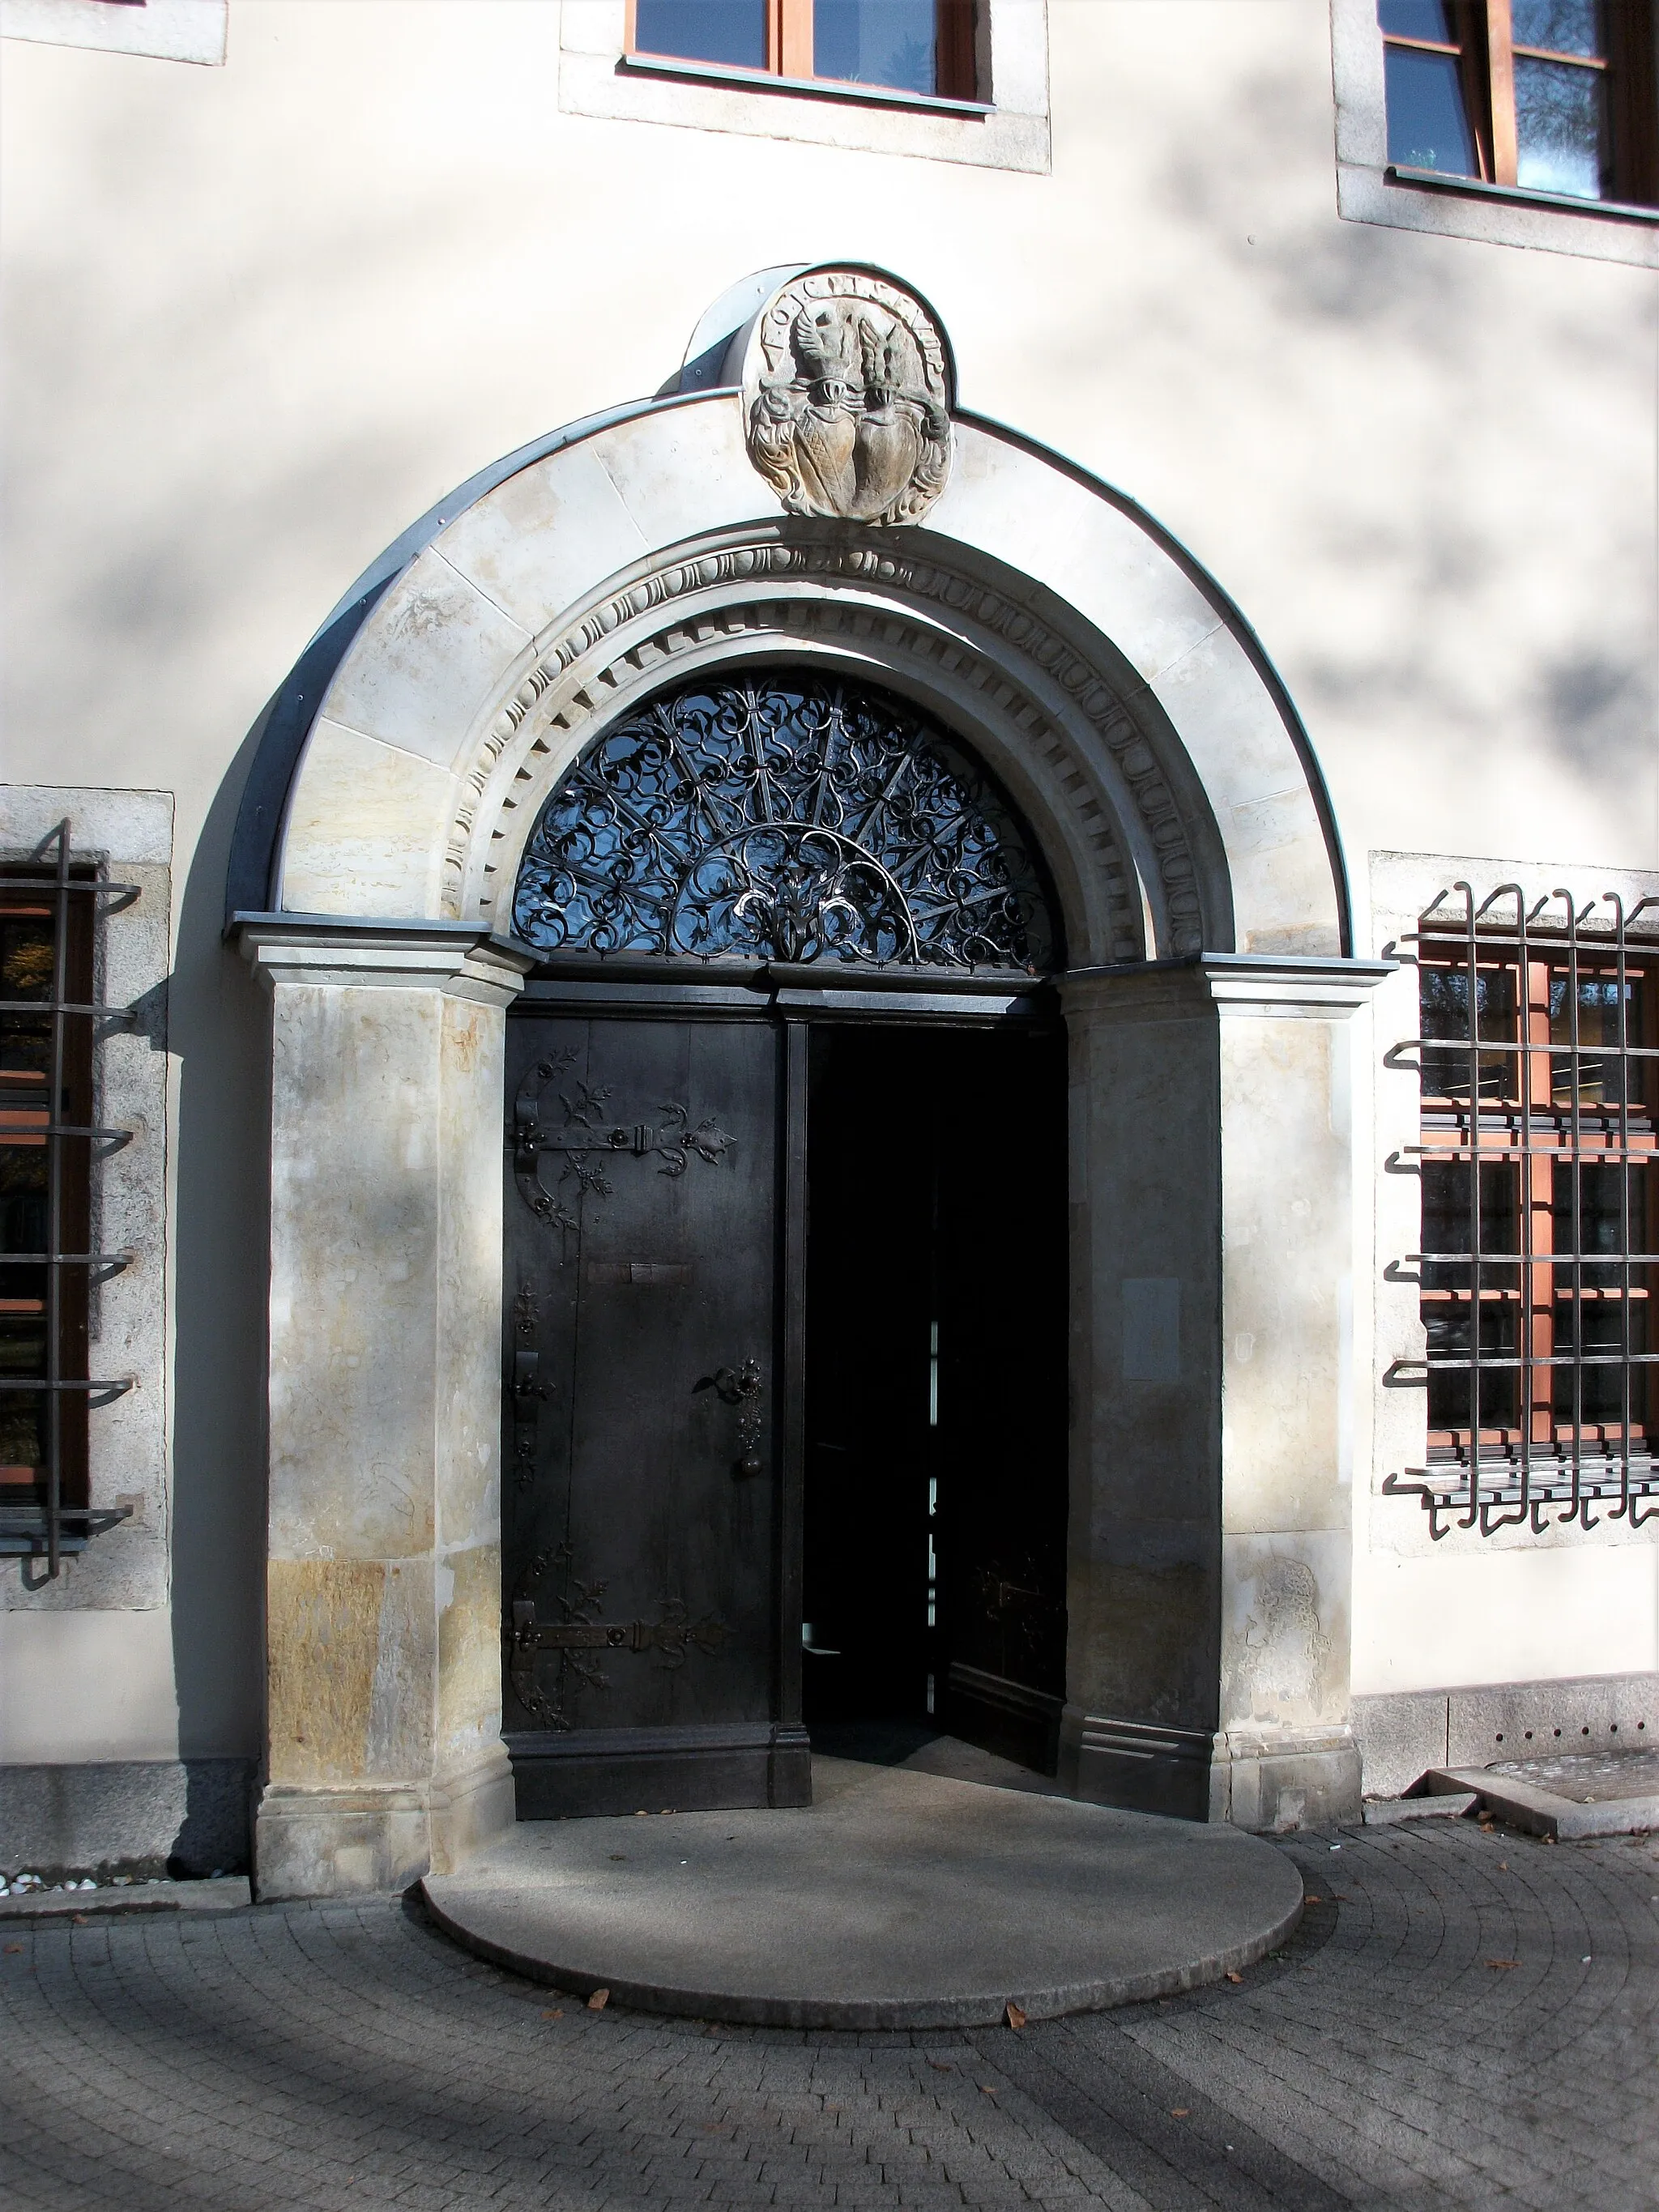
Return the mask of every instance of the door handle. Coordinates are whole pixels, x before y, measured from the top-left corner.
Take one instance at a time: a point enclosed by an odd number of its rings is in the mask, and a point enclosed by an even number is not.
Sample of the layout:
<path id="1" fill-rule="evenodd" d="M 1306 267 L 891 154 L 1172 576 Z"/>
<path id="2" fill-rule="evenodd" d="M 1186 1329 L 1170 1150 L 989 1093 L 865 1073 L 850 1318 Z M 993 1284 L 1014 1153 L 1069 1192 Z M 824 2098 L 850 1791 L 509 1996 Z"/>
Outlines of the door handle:
<path id="1" fill-rule="evenodd" d="M 763 1384 L 760 1364 L 751 1357 L 737 1370 L 722 1366 L 714 1375 L 702 1376 L 693 1385 L 693 1394 L 712 1388 L 722 1402 L 738 1408 L 738 1430 L 739 1453 L 732 1472 L 741 1478 L 754 1478 L 764 1472 L 760 1449 L 763 1423 L 762 1406 Z"/>
<path id="2" fill-rule="evenodd" d="M 538 1380 L 539 1352 L 534 1349 L 518 1347 L 514 1352 L 512 1387 L 514 1396 L 519 1400 L 547 1399 L 550 1394 L 549 1386 Z"/>

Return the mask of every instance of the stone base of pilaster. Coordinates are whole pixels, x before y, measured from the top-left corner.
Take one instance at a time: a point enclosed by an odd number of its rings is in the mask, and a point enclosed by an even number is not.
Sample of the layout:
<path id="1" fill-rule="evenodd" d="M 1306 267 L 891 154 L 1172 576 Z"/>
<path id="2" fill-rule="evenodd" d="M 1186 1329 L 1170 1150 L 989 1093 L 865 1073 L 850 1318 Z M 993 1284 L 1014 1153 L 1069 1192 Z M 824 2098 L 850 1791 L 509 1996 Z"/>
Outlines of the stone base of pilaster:
<path id="1" fill-rule="evenodd" d="M 1252 1728 L 1212 1734 L 1094 1715 L 1067 1705 L 1060 1723 L 1059 1778 L 1068 1793 L 1086 1802 L 1201 1821 L 1224 1822 L 1256 1832 L 1275 1833 L 1355 1822 L 1361 1819 L 1360 1759 L 1353 1732 L 1346 1726 L 1310 1731 Z"/>
<path id="2" fill-rule="evenodd" d="M 428 1872 L 451 1873 L 477 1850 L 514 1823 L 513 1779 L 504 1746 L 495 1744 L 457 1766 L 416 1783 L 336 1786 L 268 1784 L 260 1794 L 254 1820 L 254 1893 L 260 1901 L 333 1897 L 401 1890 Z"/>
<path id="3" fill-rule="evenodd" d="M 1210 1765 L 1210 1817 L 1255 1832 L 1274 1833 L 1357 1823 L 1362 1819 L 1360 1753 L 1351 1727 L 1340 1726 L 1316 1730 L 1234 1729 L 1216 1735 Z"/>
<path id="4" fill-rule="evenodd" d="M 429 1871 L 437 1875 L 454 1872 L 474 1853 L 515 1824 L 514 1780 L 506 1745 L 498 1740 L 472 1757 L 434 1777 L 431 1791 Z"/>

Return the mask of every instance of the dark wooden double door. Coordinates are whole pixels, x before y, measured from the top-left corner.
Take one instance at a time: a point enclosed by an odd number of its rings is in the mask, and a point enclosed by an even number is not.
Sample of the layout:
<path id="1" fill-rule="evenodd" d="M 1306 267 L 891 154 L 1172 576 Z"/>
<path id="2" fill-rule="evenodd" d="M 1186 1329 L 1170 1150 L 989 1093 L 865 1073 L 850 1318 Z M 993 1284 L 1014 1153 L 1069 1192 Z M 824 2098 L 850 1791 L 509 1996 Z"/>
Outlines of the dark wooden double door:
<path id="1" fill-rule="evenodd" d="M 759 994 L 706 992 L 696 1006 L 609 999 L 602 1011 L 532 995 L 508 1023 L 503 1484 L 505 1724 L 522 1818 L 809 1802 L 811 1730 L 946 1731 L 1052 1771 L 1063 1687 L 1066 1395 L 1063 1039 L 1031 1018 L 975 1024 L 787 1018 Z"/>

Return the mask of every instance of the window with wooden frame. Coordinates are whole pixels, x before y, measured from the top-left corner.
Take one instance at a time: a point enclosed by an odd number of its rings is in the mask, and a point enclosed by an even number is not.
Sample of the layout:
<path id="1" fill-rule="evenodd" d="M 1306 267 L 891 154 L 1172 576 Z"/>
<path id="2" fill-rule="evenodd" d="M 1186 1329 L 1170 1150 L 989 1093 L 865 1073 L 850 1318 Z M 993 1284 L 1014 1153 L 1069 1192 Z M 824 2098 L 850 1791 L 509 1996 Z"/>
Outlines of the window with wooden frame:
<path id="1" fill-rule="evenodd" d="M 1514 885 L 1480 900 L 1462 883 L 1425 913 L 1415 939 L 1420 1013 L 1422 1238 L 1416 1255 L 1427 1353 L 1429 1464 L 1410 1482 L 1437 1516 L 1457 1511 L 1467 1527 L 1577 1518 L 1589 1527 L 1604 1511 L 1638 1524 L 1659 1514 L 1652 1446 L 1659 1401 L 1659 1340 L 1652 1320 L 1659 1253 L 1659 936 L 1631 929 L 1659 899 L 1576 910 L 1565 893 L 1530 904 Z"/>
<path id="2" fill-rule="evenodd" d="M 975 0 L 629 0 L 626 52 L 631 57 L 687 64 L 776 80 L 875 88 L 928 99 L 975 100 Z"/>
<path id="3" fill-rule="evenodd" d="M 1401 173 L 1462 178 L 1571 199 L 1650 205 L 1659 200 L 1659 128 L 1656 124 L 1655 11 L 1649 0 L 1376 0 L 1384 49 L 1389 162 Z"/>
<path id="4" fill-rule="evenodd" d="M 95 867 L 75 861 L 65 823 L 42 859 L 0 867 L 0 1552 L 43 1553 L 54 1576 L 63 1552 L 82 1549 L 91 1529 L 124 1517 L 125 1508 L 93 1515 L 88 1507 L 88 1409 L 94 1393 L 105 1400 L 130 1388 L 129 1381 L 96 1382 L 88 1376 L 90 1297 L 94 1274 L 119 1271 L 131 1255 L 92 1253 L 92 1159 L 94 1143 L 125 1144 L 129 1133 L 94 1127 L 95 1037 L 100 1020 L 126 1022 L 128 1014 L 94 1005 L 95 920 L 101 899 L 136 897 L 135 887 L 101 880 Z"/>

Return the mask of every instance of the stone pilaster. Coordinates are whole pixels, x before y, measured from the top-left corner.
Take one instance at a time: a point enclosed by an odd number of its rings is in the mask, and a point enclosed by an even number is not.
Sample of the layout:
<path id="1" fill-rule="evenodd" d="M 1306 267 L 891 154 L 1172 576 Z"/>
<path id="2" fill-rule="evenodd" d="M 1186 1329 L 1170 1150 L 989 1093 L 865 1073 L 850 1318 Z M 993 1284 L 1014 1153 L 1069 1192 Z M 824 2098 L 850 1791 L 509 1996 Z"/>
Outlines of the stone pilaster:
<path id="1" fill-rule="evenodd" d="M 1081 1796 L 1267 1829 L 1355 1814 L 1359 1786 L 1348 1698 L 1352 1431 L 1352 1279 L 1364 1249 L 1354 1204 L 1348 1019 L 1389 969 L 1375 962 L 1206 956 L 1068 978 L 1064 1000 L 1072 1045 L 1073 1206 L 1085 1231 L 1074 1243 L 1073 1446 L 1067 1706 L 1062 1725 L 1061 1776 Z"/>
<path id="2" fill-rule="evenodd" d="M 444 1871 L 513 1820 L 513 1782 L 500 1735 L 500 1394 L 503 1010 L 520 988 L 530 956 L 471 927 L 280 915 L 241 918 L 240 940 L 271 1003 L 267 1767 L 255 1821 L 256 1884 L 260 1897 L 310 1896 L 403 1886 L 429 1868 Z"/>

